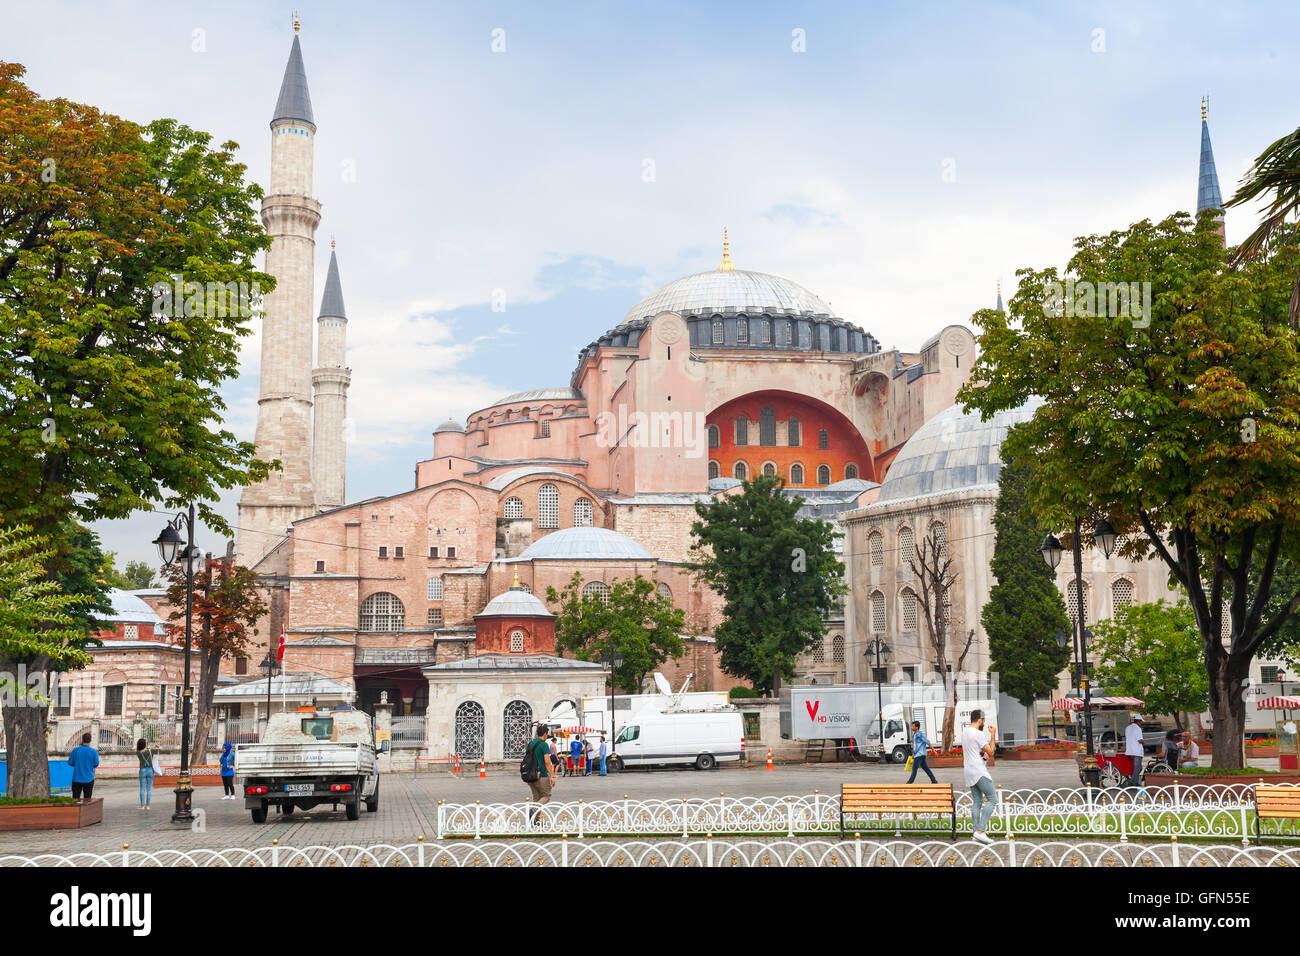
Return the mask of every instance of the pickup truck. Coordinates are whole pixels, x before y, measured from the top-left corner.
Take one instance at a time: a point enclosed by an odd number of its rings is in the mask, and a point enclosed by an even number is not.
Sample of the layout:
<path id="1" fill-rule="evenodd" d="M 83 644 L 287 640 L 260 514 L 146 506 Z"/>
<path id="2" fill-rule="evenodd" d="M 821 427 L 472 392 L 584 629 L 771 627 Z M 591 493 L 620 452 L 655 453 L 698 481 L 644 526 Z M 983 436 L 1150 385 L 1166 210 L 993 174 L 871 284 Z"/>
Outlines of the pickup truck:
<path id="1" fill-rule="evenodd" d="M 388 752 L 388 740 L 376 749 L 371 718 L 362 711 L 317 709 L 272 715 L 260 742 L 235 745 L 235 775 L 242 778 L 245 807 L 251 811 L 253 823 L 265 823 L 269 808 L 275 804 L 286 817 L 298 809 L 307 810 L 322 804 L 330 804 L 335 811 L 342 804 L 348 820 L 358 820 L 362 802 L 370 813 L 379 810 L 378 754 Z"/>

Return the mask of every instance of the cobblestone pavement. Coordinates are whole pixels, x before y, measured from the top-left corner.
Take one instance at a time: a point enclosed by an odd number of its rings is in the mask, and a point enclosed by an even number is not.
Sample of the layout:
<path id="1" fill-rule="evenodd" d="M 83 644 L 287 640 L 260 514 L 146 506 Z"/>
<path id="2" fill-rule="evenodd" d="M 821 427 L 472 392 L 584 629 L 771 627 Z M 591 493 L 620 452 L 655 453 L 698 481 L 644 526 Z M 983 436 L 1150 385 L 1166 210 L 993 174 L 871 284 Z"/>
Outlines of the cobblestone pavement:
<path id="1" fill-rule="evenodd" d="M 192 805 L 202 812 L 202 828 L 189 830 L 170 823 L 174 800 L 172 790 L 155 791 L 152 811 L 137 810 L 138 788 L 134 781 L 100 780 L 94 793 L 105 798 L 103 823 L 80 830 L 25 831 L 0 833 L 0 855 L 100 853 L 120 851 L 124 842 L 138 850 L 267 846 L 276 838 L 282 846 L 406 844 L 423 835 L 426 841 L 436 839 L 436 802 L 521 802 L 528 794 L 513 768 L 501 767 L 482 780 L 469 770 L 459 780 L 443 772 L 396 773 L 383 776 L 378 813 L 362 812 L 359 821 L 348 822 L 342 813 L 323 807 L 287 819 L 273 812 L 265 824 L 253 824 L 241 800 L 222 801 L 220 787 L 198 787 Z M 626 772 L 621 774 L 557 780 L 554 797 L 561 801 L 622 799 L 705 797 L 725 792 L 729 796 L 796 795 L 814 792 L 835 793 L 844 781 L 906 782 L 902 766 L 833 763 L 809 766 L 781 766 L 770 772 L 757 765 L 748 769 L 737 767 L 701 772 L 689 769 Z M 997 783 L 1006 788 L 1078 786 L 1077 773 L 1071 761 L 998 763 L 993 774 Z M 960 767 L 935 770 L 938 780 L 962 787 Z"/>

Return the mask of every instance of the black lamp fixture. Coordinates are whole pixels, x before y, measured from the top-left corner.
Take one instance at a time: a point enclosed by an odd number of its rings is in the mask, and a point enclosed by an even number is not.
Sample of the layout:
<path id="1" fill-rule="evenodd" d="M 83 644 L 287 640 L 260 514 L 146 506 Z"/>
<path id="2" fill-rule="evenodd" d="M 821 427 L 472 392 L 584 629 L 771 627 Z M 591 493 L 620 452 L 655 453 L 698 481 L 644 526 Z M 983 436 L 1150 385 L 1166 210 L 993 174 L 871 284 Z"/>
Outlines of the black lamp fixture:
<path id="1" fill-rule="evenodd" d="M 191 824 L 193 820 L 192 807 L 192 785 L 189 762 L 191 704 L 192 706 L 191 667 L 193 601 L 194 579 L 204 557 L 194 543 L 196 515 L 194 504 L 190 504 L 187 511 L 179 513 L 167 523 L 153 542 L 165 567 L 170 567 L 179 560 L 179 566 L 184 574 L 186 593 L 182 699 L 182 724 L 180 765 L 175 793 L 175 810 L 171 818 L 173 823 Z M 183 539 L 179 532 L 183 526 L 187 531 Z"/>

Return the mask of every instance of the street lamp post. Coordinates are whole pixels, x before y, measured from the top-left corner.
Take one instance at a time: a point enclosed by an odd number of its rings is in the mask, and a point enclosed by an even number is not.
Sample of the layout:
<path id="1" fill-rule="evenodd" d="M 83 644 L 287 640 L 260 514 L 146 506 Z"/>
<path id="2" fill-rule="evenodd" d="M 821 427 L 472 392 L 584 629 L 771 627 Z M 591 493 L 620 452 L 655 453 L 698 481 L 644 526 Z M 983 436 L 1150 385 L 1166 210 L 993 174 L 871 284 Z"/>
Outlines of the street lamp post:
<path id="1" fill-rule="evenodd" d="M 1092 635 L 1085 629 L 1082 572 L 1081 536 L 1082 518 L 1076 517 L 1073 524 L 1073 555 L 1075 578 L 1076 611 L 1072 628 L 1076 668 L 1083 695 L 1086 741 L 1085 761 L 1083 770 L 1086 786 L 1099 787 L 1100 772 L 1095 753 L 1091 706 L 1090 666 L 1087 654 L 1087 639 Z M 1094 541 L 1108 559 L 1116 542 L 1116 534 L 1105 518 L 1101 517 L 1096 522 L 1093 534 Z M 1049 533 L 1039 548 L 1045 560 L 1054 570 L 1058 567 L 1064 550 L 1058 539 Z M 1057 634 L 1058 644 L 1064 649 L 1063 634 Z"/>
<path id="2" fill-rule="evenodd" d="M 195 529 L 195 506 L 190 504 L 187 512 L 182 512 L 166 524 L 159 536 L 154 541 L 164 566 L 171 566 L 179 555 L 185 575 L 186 595 L 182 706 L 182 727 L 180 765 L 177 784 L 175 810 L 171 818 L 173 823 L 192 823 L 192 788 L 189 764 L 190 738 L 189 734 L 192 702 L 191 663 L 193 599 L 195 570 L 201 556 L 194 543 Z M 182 526 L 185 530 L 184 550 L 180 550 L 182 539 L 179 532 Z"/>
<path id="3" fill-rule="evenodd" d="M 870 657 L 874 654 L 875 659 L 873 674 L 877 685 L 878 707 L 877 721 L 880 737 L 881 760 L 885 759 L 884 748 L 883 699 L 880 677 L 881 665 L 881 656 L 891 654 L 891 649 L 880 636 L 875 636 L 868 644 L 864 656 Z"/>
<path id="4" fill-rule="evenodd" d="M 610 667 L 610 713 L 609 726 L 610 748 L 611 755 L 616 754 L 616 739 L 614 719 L 615 715 L 615 692 L 614 671 L 624 663 L 624 659 L 621 653 L 616 652 L 612 654 L 606 653 L 602 658 L 602 662 Z"/>
<path id="5" fill-rule="evenodd" d="M 259 668 L 265 671 L 267 675 L 267 705 L 266 718 L 269 724 L 272 702 L 272 677 L 280 672 L 280 668 L 279 664 L 269 649 L 267 655 L 259 665 Z"/>

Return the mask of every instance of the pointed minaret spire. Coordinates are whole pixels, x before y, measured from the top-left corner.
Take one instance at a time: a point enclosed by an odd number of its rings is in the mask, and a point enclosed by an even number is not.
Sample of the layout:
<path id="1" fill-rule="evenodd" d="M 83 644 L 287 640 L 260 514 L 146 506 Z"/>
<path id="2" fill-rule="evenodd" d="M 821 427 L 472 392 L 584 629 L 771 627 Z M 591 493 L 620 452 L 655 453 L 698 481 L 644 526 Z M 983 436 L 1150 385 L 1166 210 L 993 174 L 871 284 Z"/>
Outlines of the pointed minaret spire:
<path id="1" fill-rule="evenodd" d="M 1202 116 L 1198 190 L 1196 210 L 1198 214 L 1207 209 L 1222 209 L 1222 201 L 1207 121 L 1207 100 L 1203 97 L 1201 111 Z"/>
<path id="2" fill-rule="evenodd" d="M 319 314 L 319 318 L 347 318 L 342 294 L 336 253 L 332 239 L 331 246 L 331 254 Z"/>
<path id="3" fill-rule="evenodd" d="M 332 238 L 330 259 L 317 322 L 317 362 L 312 374 L 314 414 L 312 471 L 317 507 L 323 509 L 340 506 L 344 503 L 346 487 L 347 394 L 350 383 L 350 371 L 346 366 L 346 330 L 348 321 L 343 298 L 335 243 Z"/>
<path id="4" fill-rule="evenodd" d="M 298 22 L 295 16 L 295 33 L 271 123 L 287 120 L 305 123 L 315 128 L 314 118 L 298 33 Z"/>

